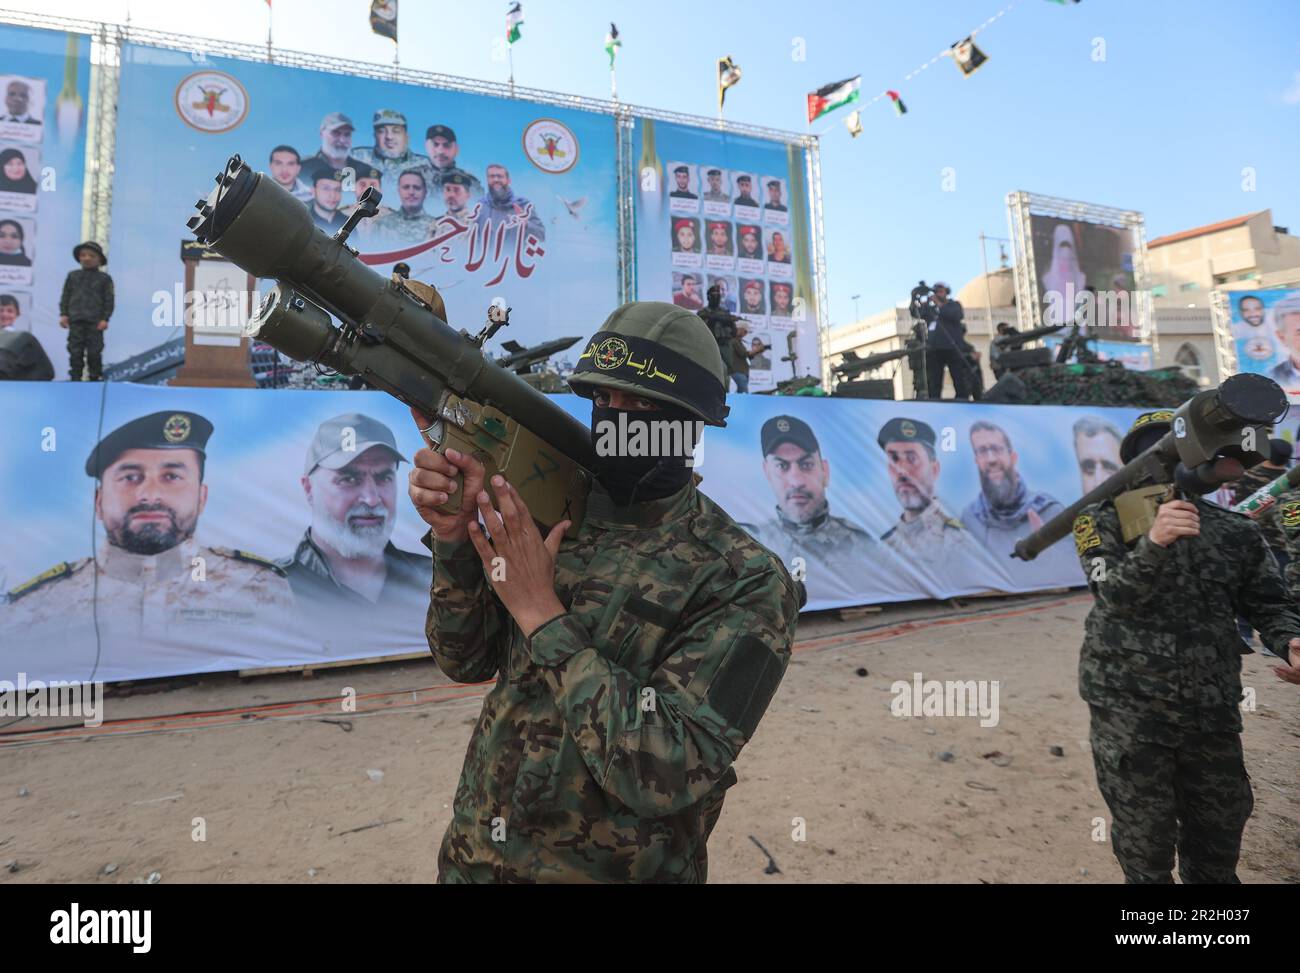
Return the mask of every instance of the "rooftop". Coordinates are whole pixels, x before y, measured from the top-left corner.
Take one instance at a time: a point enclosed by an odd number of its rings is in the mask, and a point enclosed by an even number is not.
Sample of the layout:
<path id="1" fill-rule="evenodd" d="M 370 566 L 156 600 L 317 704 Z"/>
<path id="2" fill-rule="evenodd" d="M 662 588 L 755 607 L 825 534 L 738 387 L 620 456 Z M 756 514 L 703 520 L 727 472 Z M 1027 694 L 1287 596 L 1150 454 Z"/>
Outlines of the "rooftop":
<path id="1" fill-rule="evenodd" d="M 1264 210 L 1253 213 L 1156 238 L 1148 243 L 1148 249 L 1178 242 L 1199 236 L 1234 228 L 1244 225 L 1251 218 Z"/>

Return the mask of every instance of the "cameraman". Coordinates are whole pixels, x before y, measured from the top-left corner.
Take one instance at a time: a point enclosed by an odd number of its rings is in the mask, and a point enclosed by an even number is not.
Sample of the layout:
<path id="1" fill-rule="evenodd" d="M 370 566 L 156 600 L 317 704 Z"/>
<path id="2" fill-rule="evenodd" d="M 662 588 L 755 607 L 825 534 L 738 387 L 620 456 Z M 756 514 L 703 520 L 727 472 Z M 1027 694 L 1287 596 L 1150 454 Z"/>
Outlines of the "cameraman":
<path id="1" fill-rule="evenodd" d="M 721 288 L 716 283 L 707 289 L 707 304 L 696 313 L 705 322 L 716 341 L 722 358 L 726 375 L 731 376 L 735 373 L 733 350 L 733 340 L 737 334 L 736 323 L 742 319 L 721 307 Z"/>
<path id="2" fill-rule="evenodd" d="M 950 290 L 944 282 L 933 284 L 933 295 L 937 313 L 928 328 L 926 355 L 926 374 L 929 399 L 940 399 L 942 395 L 944 370 L 946 366 L 951 375 L 957 401 L 970 398 L 969 366 L 964 353 L 968 345 L 964 338 L 963 309 L 958 301 L 949 299 Z"/>

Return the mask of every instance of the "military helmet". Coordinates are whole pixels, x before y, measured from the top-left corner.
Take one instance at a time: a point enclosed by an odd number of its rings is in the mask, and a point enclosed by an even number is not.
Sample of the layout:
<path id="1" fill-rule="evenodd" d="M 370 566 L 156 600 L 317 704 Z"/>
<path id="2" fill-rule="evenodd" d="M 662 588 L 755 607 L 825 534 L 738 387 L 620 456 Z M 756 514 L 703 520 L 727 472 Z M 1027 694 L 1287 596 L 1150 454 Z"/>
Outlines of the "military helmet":
<path id="1" fill-rule="evenodd" d="M 1167 408 L 1145 412 L 1139 415 L 1122 440 L 1120 447 L 1120 460 L 1125 464 L 1131 462 L 1142 450 L 1137 449 L 1139 438 L 1145 438 L 1148 432 L 1158 432 L 1161 437 L 1171 429 L 1175 413 Z M 1148 448 L 1154 441 L 1147 443 Z"/>
<path id="2" fill-rule="evenodd" d="M 575 393 L 591 399 L 597 386 L 616 389 L 686 409 L 710 425 L 724 426 L 729 410 L 725 403 L 727 377 L 715 336 L 700 317 L 668 302 L 628 302 L 614 311 L 587 344 L 568 383 Z"/>

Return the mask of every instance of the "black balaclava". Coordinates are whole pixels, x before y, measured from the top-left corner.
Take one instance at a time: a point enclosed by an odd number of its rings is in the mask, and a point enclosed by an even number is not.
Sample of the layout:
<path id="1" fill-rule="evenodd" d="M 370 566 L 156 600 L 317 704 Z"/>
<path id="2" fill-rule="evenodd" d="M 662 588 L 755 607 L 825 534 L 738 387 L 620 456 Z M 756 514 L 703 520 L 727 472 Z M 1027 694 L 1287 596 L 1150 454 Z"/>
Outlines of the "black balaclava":
<path id="1" fill-rule="evenodd" d="M 685 464 L 691 457 L 691 452 L 676 456 L 655 456 L 597 455 L 594 473 L 601 485 L 607 490 L 617 506 L 627 506 L 635 502 L 661 499 L 679 491 L 690 481 L 694 468 Z M 655 411 L 631 411 L 598 406 L 593 398 L 591 428 L 594 444 L 600 441 L 598 430 L 602 422 L 611 422 L 618 429 L 620 413 L 627 412 L 626 425 L 629 436 L 633 435 L 637 425 L 653 421 L 667 420 L 692 424 L 688 428 L 694 432 L 701 429 L 697 415 L 684 408 L 663 404 Z M 652 435 L 648 426 L 645 431 L 645 442 L 659 442 L 660 437 Z M 687 441 L 683 435 L 681 441 L 684 449 Z M 694 444 L 698 437 L 692 436 L 690 442 Z"/>

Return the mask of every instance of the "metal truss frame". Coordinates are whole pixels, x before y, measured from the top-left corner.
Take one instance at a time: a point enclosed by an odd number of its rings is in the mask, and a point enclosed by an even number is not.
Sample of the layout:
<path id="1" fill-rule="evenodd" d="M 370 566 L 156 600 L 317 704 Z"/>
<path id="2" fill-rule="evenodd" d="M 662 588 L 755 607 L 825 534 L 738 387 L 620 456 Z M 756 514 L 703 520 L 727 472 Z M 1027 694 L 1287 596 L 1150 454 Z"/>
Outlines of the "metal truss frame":
<path id="1" fill-rule="evenodd" d="M 1148 278 L 1145 221 L 1141 212 L 1019 191 L 1007 194 L 1008 225 L 1013 247 L 1018 326 L 1023 330 L 1042 326 L 1042 308 L 1032 244 L 1030 216 L 1044 216 L 1092 223 L 1132 231 L 1134 238 L 1134 289 L 1130 297 L 1139 327 L 1139 340 L 1151 343 L 1153 360 L 1158 351 L 1156 331 Z"/>
<path id="2" fill-rule="evenodd" d="M 635 234 L 633 134 L 638 117 L 799 146 L 806 152 L 811 197 L 813 265 L 817 306 L 818 347 L 825 373 L 830 324 L 826 311 L 826 287 L 819 140 L 816 135 L 735 122 L 506 83 L 486 81 L 291 50 L 101 22 L 0 9 L 0 23 L 85 34 L 92 38 L 86 185 L 83 198 L 82 236 L 107 242 L 110 234 L 118 99 L 123 45 L 127 43 L 189 53 L 197 64 L 216 56 L 399 83 L 532 102 L 608 116 L 613 122 L 617 161 L 618 291 L 621 302 L 635 296 Z"/>
<path id="3" fill-rule="evenodd" d="M 831 386 L 831 372 L 829 358 L 830 331 L 826 277 L 824 235 L 824 216 L 821 178 L 820 145 L 815 138 L 809 138 L 805 143 L 805 151 L 811 200 L 813 263 L 814 284 L 816 295 L 816 316 L 818 348 L 822 387 L 829 390 Z"/>
<path id="4" fill-rule="evenodd" d="M 633 158 L 633 135 L 635 128 L 635 117 L 628 108 L 620 107 L 615 118 L 616 136 L 616 158 L 618 189 L 617 207 L 618 219 L 618 249 L 619 253 L 618 284 L 619 302 L 624 303 L 634 300 L 636 291 L 635 264 L 636 252 L 635 215 L 635 192 L 637 180 Z"/>
<path id="5" fill-rule="evenodd" d="M 1229 293 L 1216 288 L 1211 292 L 1212 330 L 1219 382 L 1238 372 L 1240 367 L 1236 349 L 1236 343 L 1232 333 L 1231 310 L 1231 297 Z"/>

